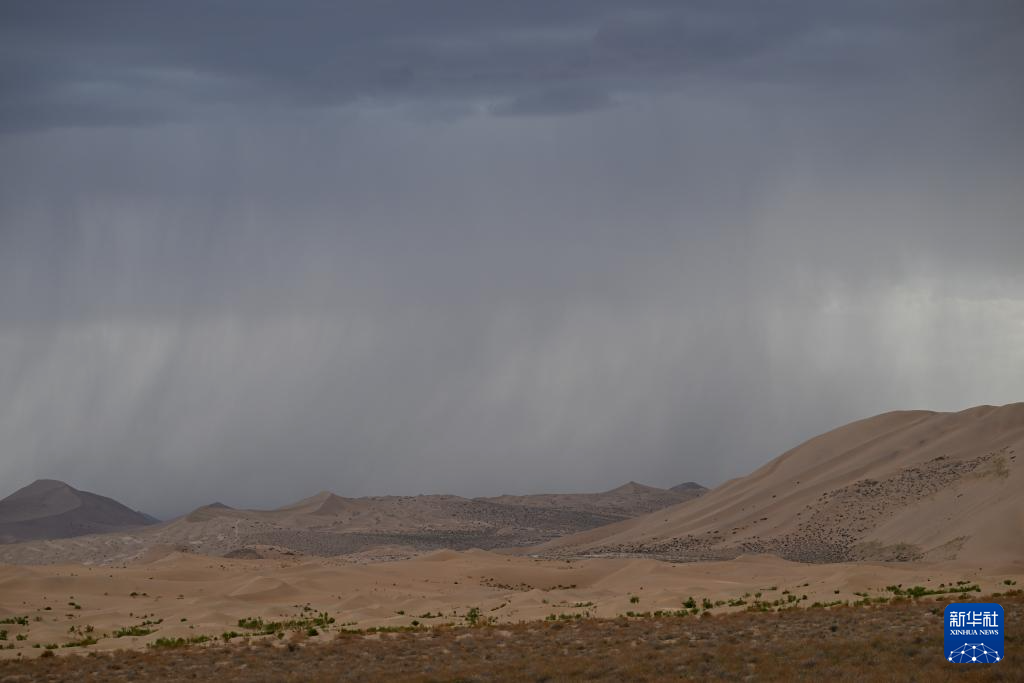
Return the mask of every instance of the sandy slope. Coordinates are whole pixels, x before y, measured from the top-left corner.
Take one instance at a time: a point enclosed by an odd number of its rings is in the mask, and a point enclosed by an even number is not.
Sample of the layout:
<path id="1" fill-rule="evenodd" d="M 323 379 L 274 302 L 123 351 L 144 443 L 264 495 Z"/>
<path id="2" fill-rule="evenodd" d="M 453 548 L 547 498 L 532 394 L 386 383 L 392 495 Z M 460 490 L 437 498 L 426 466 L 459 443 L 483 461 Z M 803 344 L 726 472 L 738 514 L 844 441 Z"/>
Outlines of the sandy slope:
<path id="1" fill-rule="evenodd" d="M 888 413 L 856 422 L 811 439 L 745 477 L 731 481 L 690 502 L 624 522 L 554 540 L 536 551 L 553 555 L 612 555 L 640 553 L 671 559 L 726 559 L 750 552 L 774 553 L 788 559 L 812 562 L 976 558 L 979 563 L 1024 559 L 1024 457 L 1024 403 L 999 407 L 983 406 L 956 413 L 913 411 Z"/>

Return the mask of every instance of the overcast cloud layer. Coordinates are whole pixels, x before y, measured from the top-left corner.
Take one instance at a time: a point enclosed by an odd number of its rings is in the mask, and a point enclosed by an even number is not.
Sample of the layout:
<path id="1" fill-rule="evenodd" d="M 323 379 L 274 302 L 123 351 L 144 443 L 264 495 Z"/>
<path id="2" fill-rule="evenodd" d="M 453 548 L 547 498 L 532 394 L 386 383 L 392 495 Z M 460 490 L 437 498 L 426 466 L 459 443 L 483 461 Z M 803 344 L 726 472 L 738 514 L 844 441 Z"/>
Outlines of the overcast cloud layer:
<path id="1" fill-rule="evenodd" d="M 949 409 L 1024 400 L 1024 92 L 1024 9 L 1019 2 L 375 2 L 7 2 L 0 4 L 0 497 L 38 477 L 58 478 L 164 517 L 216 499 L 238 506 L 275 506 L 328 488 L 344 495 L 447 493 L 470 495 L 607 489 L 631 479 L 666 487 L 689 479 L 712 485 L 750 470 L 816 433 L 889 409 Z"/>

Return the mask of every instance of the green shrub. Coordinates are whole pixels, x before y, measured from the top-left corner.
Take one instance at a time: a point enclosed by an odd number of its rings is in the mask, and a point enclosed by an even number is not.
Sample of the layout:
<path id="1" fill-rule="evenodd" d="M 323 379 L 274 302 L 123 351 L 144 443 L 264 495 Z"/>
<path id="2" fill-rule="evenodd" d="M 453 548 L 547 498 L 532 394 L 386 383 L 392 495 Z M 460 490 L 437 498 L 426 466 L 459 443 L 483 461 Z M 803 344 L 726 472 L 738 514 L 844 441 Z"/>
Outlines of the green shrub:
<path id="1" fill-rule="evenodd" d="M 137 626 L 123 627 L 116 630 L 113 634 L 113 638 L 119 638 L 129 636 L 135 637 L 148 635 L 154 632 L 153 630 L 141 625 L 137 625 Z"/>
<path id="2" fill-rule="evenodd" d="M 180 637 L 174 638 L 160 637 L 148 646 L 153 649 L 174 649 L 183 648 L 193 644 L 197 644 L 211 641 L 210 637 L 202 635 L 185 638 Z"/>
<path id="3" fill-rule="evenodd" d="M 87 636 L 77 641 L 73 641 L 65 644 L 62 646 L 66 648 L 73 647 L 86 647 L 95 644 L 99 641 L 91 636 Z"/>

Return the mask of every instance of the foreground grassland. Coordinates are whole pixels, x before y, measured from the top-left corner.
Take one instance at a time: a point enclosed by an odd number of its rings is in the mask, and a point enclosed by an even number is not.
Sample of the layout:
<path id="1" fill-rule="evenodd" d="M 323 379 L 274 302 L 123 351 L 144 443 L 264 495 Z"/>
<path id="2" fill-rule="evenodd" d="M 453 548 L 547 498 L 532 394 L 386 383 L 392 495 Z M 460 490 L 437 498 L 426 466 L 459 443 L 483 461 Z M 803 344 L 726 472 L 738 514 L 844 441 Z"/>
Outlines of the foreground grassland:
<path id="1" fill-rule="evenodd" d="M 993 598 L 1006 608 L 1006 660 L 996 665 L 954 665 L 942 659 L 943 607 L 953 596 L 931 596 L 864 605 L 739 612 L 721 615 L 555 620 L 501 626 L 445 627 L 374 633 L 339 632 L 332 641 L 312 643 L 301 630 L 282 638 L 272 636 L 154 648 L 147 651 L 123 651 L 0 661 L 0 683 L 36 681 L 246 681 L 408 680 L 413 681 L 553 681 L 566 680 L 651 681 L 680 678 L 698 680 L 933 681 L 972 680 L 999 681 L 1024 680 L 1024 594 L 1015 591 Z"/>

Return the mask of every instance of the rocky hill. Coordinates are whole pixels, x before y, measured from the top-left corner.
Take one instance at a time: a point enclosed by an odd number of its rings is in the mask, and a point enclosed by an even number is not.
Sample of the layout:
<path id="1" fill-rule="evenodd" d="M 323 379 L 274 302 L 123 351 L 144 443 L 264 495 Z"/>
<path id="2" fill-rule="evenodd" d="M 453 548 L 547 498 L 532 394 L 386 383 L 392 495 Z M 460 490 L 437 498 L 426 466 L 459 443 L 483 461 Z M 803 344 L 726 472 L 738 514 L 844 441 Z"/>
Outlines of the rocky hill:
<path id="1" fill-rule="evenodd" d="M 76 489 L 63 482 L 54 480 L 37 480 L 0 501 L 0 543 L 15 543 L 21 541 L 40 539 L 57 539 L 92 534 L 119 531 L 150 525 L 155 522 L 154 518 L 131 509 L 113 499 Z"/>
<path id="2" fill-rule="evenodd" d="M 692 484 L 693 488 L 677 489 L 664 489 L 648 486 L 631 481 L 626 484 L 611 490 L 599 493 L 544 494 L 526 495 L 506 495 L 489 498 L 479 498 L 475 500 L 519 506 L 561 509 L 597 514 L 620 519 L 630 518 L 684 502 L 702 495 L 708 489 L 698 484 Z"/>
<path id="3" fill-rule="evenodd" d="M 254 558 L 293 555 L 401 558 L 433 549 L 496 549 L 535 545 L 568 534 L 599 527 L 690 499 L 694 493 L 673 492 L 632 483 L 598 494 L 567 494 L 469 499 L 451 495 L 394 496 L 345 498 L 326 491 L 275 510 L 239 510 L 220 503 L 203 506 L 180 518 L 129 534 L 97 535 L 44 544 L 20 544 L 0 548 L 0 562 L 23 563 L 83 562 L 114 563 L 155 557 L 173 551 L 242 558 Z"/>

